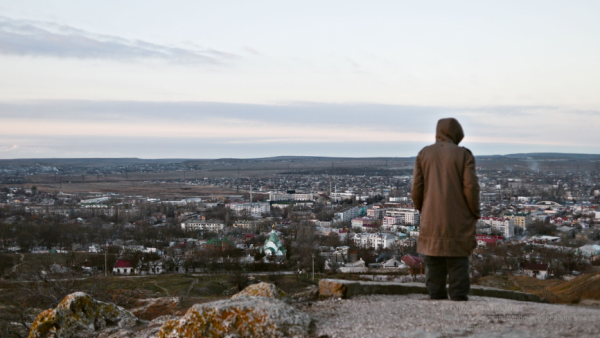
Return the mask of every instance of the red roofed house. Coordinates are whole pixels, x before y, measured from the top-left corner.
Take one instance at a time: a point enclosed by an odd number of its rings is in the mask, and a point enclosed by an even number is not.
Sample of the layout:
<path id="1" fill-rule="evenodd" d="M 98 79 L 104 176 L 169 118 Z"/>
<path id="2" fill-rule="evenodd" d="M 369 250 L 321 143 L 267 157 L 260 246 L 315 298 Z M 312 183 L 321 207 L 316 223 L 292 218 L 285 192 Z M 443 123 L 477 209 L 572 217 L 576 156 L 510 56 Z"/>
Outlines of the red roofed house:
<path id="1" fill-rule="evenodd" d="M 562 225 L 570 223 L 570 222 L 569 218 L 565 217 L 553 217 L 550 221 L 551 224 Z"/>
<path id="2" fill-rule="evenodd" d="M 134 268 L 130 262 L 129 261 L 121 260 L 117 260 L 114 267 L 113 268 L 113 273 L 116 274 L 133 274 L 134 272 Z"/>
<path id="3" fill-rule="evenodd" d="M 401 258 L 402 263 L 403 262 L 409 266 L 409 270 L 410 274 L 423 274 L 424 272 L 425 265 L 424 263 L 424 259 L 420 257 L 410 255 L 406 255 Z"/>
<path id="4" fill-rule="evenodd" d="M 496 238 L 477 238 L 477 243 L 479 248 L 486 247 L 495 246 L 500 240 Z"/>

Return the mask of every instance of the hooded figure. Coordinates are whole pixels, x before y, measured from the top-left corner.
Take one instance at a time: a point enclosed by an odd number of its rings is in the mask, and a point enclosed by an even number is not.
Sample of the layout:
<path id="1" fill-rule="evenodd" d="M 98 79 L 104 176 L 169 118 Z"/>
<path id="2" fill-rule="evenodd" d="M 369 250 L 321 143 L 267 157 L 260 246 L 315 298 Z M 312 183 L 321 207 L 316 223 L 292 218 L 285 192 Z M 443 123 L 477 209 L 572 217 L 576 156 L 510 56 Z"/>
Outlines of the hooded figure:
<path id="1" fill-rule="evenodd" d="M 438 121 L 436 132 L 436 143 L 422 149 L 417 157 L 413 177 L 412 198 L 416 208 L 421 214 L 419 235 L 417 249 L 419 253 L 428 256 L 445 256 L 450 257 L 469 256 L 476 245 L 476 221 L 480 218 L 479 195 L 479 185 L 475 170 L 475 162 L 474 157 L 468 149 L 458 146 L 464 137 L 463 129 L 457 120 L 453 118 L 446 118 Z"/>
<path id="2" fill-rule="evenodd" d="M 414 170 L 412 196 L 415 207 L 421 214 L 419 234 L 417 244 L 417 252 L 425 256 L 426 270 L 426 285 L 432 299 L 447 299 L 446 279 L 449 275 L 450 298 L 454 300 L 468 300 L 467 295 L 470 289 L 468 257 L 476 246 L 476 222 L 480 218 L 479 195 L 479 186 L 476 174 L 474 157 L 468 149 L 458 146 L 464 136 L 462 127 L 454 117 L 438 120 L 436 135 L 436 143 L 422 149 L 417 156 Z"/>

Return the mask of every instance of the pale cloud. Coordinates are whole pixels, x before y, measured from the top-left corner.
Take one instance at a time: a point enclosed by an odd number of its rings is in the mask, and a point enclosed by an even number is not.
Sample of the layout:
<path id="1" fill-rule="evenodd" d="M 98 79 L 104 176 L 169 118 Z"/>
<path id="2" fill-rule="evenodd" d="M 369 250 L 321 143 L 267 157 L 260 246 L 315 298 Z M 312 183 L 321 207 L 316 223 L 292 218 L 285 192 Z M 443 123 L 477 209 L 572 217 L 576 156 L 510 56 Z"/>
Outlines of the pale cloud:
<path id="1" fill-rule="evenodd" d="M 600 122 L 600 114 L 592 111 L 579 111 L 566 107 L 518 106 L 467 108 L 402 106 L 367 104 L 338 104 L 294 103 L 266 105 L 186 102 L 75 101 L 26 101 L 22 102 L 0 102 L 0 119 L 6 146 L 23 143 L 20 139 L 39 140 L 26 143 L 30 147 L 40 147 L 48 144 L 47 140 L 64 140 L 48 147 L 65 151 L 95 139 L 104 144 L 108 139 L 123 140 L 122 146 L 130 150 L 125 156 L 137 156 L 135 150 L 148 157 L 166 157 L 154 146 L 147 148 L 148 140 L 169 144 L 180 151 L 192 144 L 199 145 L 198 151 L 223 151 L 221 157 L 233 156 L 254 157 L 277 155 L 308 155 L 337 156 L 355 149 L 353 156 L 385 156 L 385 150 L 393 157 L 394 146 L 405 156 L 414 156 L 419 148 L 434 141 L 435 124 L 439 118 L 456 117 L 464 126 L 466 137 L 462 144 L 482 154 L 492 154 L 527 151 L 547 151 L 590 152 L 594 144 L 600 144 L 595 128 Z M 254 144 L 249 153 L 238 152 Z M 285 153 L 276 153 L 275 149 L 284 149 Z M 75 138 L 77 145 L 67 143 Z M 23 153 L 13 149 L 12 154 Z"/>
<path id="2" fill-rule="evenodd" d="M 16 154 L 29 153 L 46 154 L 50 152 L 53 152 L 53 149 L 45 147 L 41 147 L 33 146 L 35 147 L 27 146 L 22 146 L 18 144 L 13 144 L 11 145 L 0 145 L 0 153 L 12 153 Z"/>
<path id="3" fill-rule="evenodd" d="M 255 55 L 261 55 L 261 53 L 255 49 L 248 46 L 245 46 L 243 47 L 244 51 L 245 51 Z"/>
<path id="4" fill-rule="evenodd" d="M 140 40 L 127 39 L 116 36 L 98 34 L 89 32 L 69 26 L 40 21 L 18 20 L 0 16 L 0 54 L 23 56 L 37 56 L 62 58 L 123 60 L 155 59 L 184 64 L 221 64 L 227 61 L 239 57 L 233 54 L 207 48 L 196 47 L 192 49 L 158 44 Z"/>

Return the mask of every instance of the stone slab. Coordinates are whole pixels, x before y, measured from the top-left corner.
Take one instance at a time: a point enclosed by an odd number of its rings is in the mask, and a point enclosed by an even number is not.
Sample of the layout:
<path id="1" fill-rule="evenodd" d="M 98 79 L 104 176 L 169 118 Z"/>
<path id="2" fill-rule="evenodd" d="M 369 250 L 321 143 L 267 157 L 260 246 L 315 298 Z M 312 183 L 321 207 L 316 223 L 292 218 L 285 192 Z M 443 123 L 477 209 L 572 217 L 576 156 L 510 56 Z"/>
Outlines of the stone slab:
<path id="1" fill-rule="evenodd" d="M 334 279 L 322 279 L 319 283 L 319 294 L 321 298 L 336 297 L 347 299 L 359 295 L 396 295 L 419 294 L 429 294 L 424 283 L 395 283 L 385 282 L 357 281 Z M 549 303 L 546 299 L 533 294 L 527 293 L 472 285 L 470 294 L 478 296 L 498 298 L 522 301 Z"/>

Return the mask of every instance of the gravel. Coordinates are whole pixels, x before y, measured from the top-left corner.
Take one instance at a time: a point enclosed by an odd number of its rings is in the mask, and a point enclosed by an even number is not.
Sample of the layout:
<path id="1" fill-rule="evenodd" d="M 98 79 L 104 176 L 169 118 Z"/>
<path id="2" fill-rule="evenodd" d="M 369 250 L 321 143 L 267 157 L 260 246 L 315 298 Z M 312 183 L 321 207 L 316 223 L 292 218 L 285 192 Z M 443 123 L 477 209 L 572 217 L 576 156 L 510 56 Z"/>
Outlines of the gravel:
<path id="1" fill-rule="evenodd" d="M 487 338 L 516 337 L 598 337 L 600 330 L 600 310 L 573 306 L 525 302 L 485 297 L 471 296 L 468 302 L 460 302 L 429 300 L 427 295 L 411 294 L 394 296 L 382 295 L 358 296 L 348 299 L 334 299 L 302 305 L 302 310 L 309 314 L 316 323 L 315 337 L 327 338 L 374 337 L 434 337 L 438 338 L 463 337 L 483 337 Z"/>

